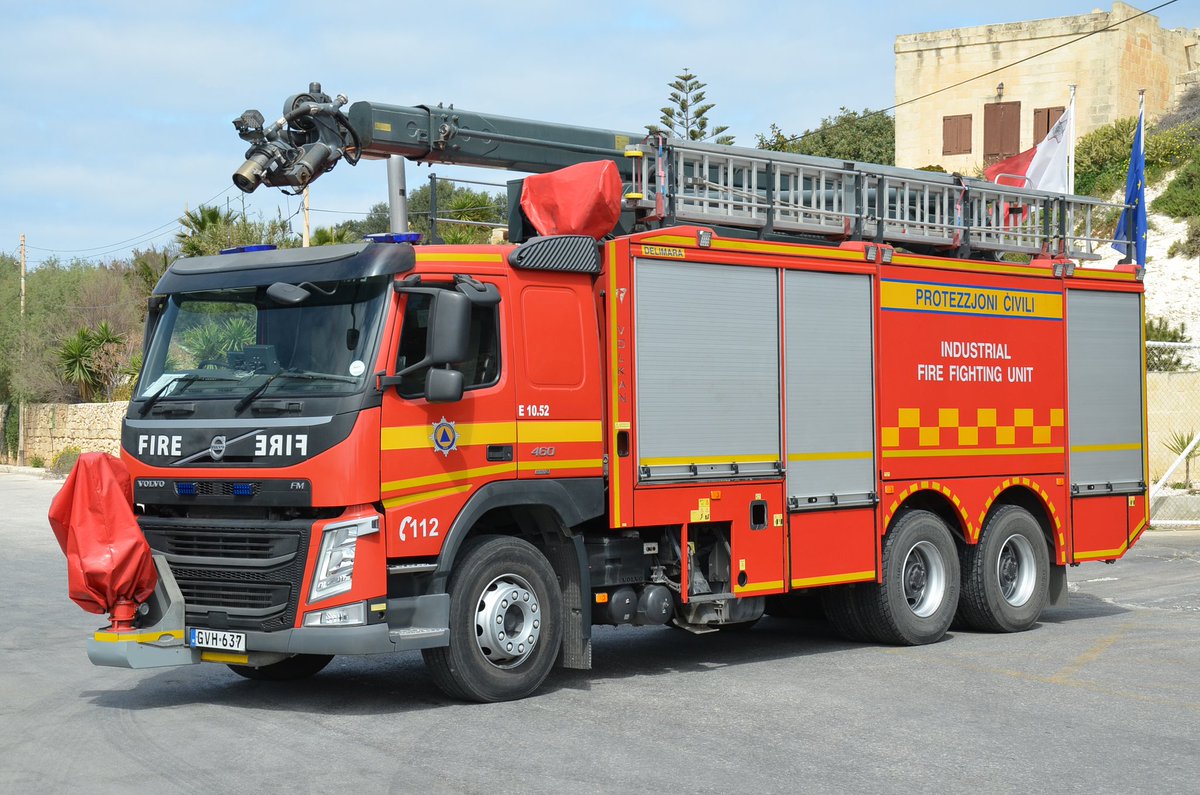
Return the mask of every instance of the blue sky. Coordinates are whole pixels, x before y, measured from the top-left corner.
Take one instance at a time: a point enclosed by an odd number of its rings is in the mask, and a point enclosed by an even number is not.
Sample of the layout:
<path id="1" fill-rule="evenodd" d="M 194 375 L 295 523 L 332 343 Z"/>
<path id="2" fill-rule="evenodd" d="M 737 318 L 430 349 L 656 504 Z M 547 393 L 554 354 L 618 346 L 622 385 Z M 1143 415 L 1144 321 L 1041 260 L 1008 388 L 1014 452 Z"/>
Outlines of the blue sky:
<path id="1" fill-rule="evenodd" d="M 288 2 L 230 3 L 60 2 L 28 3 L 0 0 L 0 23 L 5 51 L 0 63 L 0 94 L 7 99 L 0 157 L 0 252 L 15 253 L 21 232 L 26 233 L 31 267 L 50 257 L 104 260 L 127 255 L 131 248 L 170 242 L 183 209 L 206 202 L 242 208 L 243 197 L 229 182 L 246 149 L 229 122 L 247 108 L 259 108 L 269 120 L 278 116 L 285 98 L 319 80 L 328 94 L 405 105 L 444 103 L 503 115 L 635 131 L 656 120 L 672 76 L 687 66 L 708 84 L 708 99 L 718 104 L 710 116 L 748 145 L 773 122 L 795 134 L 846 107 L 888 107 L 894 100 L 893 42 L 898 34 L 1080 14 L 1113 7 L 1080 0 L 1010 0 L 1004 3 L 950 3 L 927 0 L 768 3 L 701 0 L 671 4 L 510 2 Z M 312 186 L 312 207 L 314 227 L 351 218 L 387 196 L 384 163 L 366 160 L 355 169 L 342 164 Z M 297 204 L 275 190 L 262 188 L 243 200 L 250 214 L 292 216 Z M 1192 0 L 1181 0 L 1155 13 L 1165 27 L 1200 27 L 1200 7 Z M 440 167 L 437 174 L 504 181 L 506 174 Z M 430 168 L 408 165 L 409 190 L 427 180 Z"/>

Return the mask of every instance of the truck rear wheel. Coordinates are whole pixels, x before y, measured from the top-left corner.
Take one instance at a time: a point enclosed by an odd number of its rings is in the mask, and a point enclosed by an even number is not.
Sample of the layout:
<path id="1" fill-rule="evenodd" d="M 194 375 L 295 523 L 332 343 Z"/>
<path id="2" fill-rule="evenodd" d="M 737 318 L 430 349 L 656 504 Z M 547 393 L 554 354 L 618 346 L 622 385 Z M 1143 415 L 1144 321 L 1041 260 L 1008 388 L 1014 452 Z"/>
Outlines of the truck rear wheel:
<path id="1" fill-rule="evenodd" d="M 465 550 L 450 577 L 450 637 L 448 646 L 423 651 L 427 667 L 436 684 L 451 697 L 481 702 L 513 700 L 527 696 L 543 683 L 558 656 L 562 630 L 562 598 L 553 569 L 539 550 L 522 539 L 504 536 L 482 537 Z"/>
<path id="2" fill-rule="evenodd" d="M 308 678 L 319 672 L 332 661 L 334 655 L 298 654 L 275 663 L 257 667 L 234 665 L 227 666 L 235 673 L 249 679 L 263 681 L 293 681 Z"/>
<path id="3" fill-rule="evenodd" d="M 962 595 L 959 607 L 959 617 L 972 628 L 994 632 L 1015 632 L 1027 630 L 1036 623 L 1048 600 L 1049 556 L 1046 541 L 1039 525 L 1033 516 L 1023 508 L 1007 505 L 996 510 L 984 526 L 978 544 L 964 547 L 961 554 L 962 582 Z"/>
<path id="4" fill-rule="evenodd" d="M 913 510 L 900 517 L 884 536 L 882 553 L 883 583 L 860 585 L 855 591 L 859 612 L 872 639 L 884 643 L 903 645 L 920 645 L 936 642 L 943 637 L 956 613 L 960 587 L 959 558 L 955 543 L 945 523 L 935 514 L 922 510 Z"/>

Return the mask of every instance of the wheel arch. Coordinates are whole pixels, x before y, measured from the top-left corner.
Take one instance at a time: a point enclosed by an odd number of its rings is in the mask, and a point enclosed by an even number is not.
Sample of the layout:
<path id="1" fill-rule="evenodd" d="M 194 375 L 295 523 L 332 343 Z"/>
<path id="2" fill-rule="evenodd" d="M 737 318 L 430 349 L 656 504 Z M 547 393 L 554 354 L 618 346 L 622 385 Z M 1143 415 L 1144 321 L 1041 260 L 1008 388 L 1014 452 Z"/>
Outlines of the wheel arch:
<path id="1" fill-rule="evenodd" d="M 549 562 L 559 580 L 564 602 L 564 626 L 561 665 L 572 668 L 590 668 L 591 656 L 590 634 L 591 630 L 590 575 L 583 537 L 572 529 L 604 512 L 603 480 L 597 478 L 493 482 L 478 489 L 458 514 L 447 533 L 431 583 L 433 592 L 445 592 L 455 563 L 463 548 L 471 539 L 484 535 L 511 535 L 525 539 L 539 549 Z"/>
<path id="2" fill-rule="evenodd" d="M 976 527 L 973 542 L 977 541 L 983 529 L 994 514 L 1002 507 L 1011 505 L 1026 510 L 1037 522 L 1047 543 L 1050 556 L 1049 565 L 1062 565 L 1066 555 L 1065 540 L 1057 510 L 1047 496 L 1032 487 L 1014 484 L 993 497 L 985 506 L 980 521 Z"/>
<path id="3" fill-rule="evenodd" d="M 900 495 L 887 516 L 884 529 L 885 535 L 905 513 L 914 510 L 925 510 L 939 517 L 947 526 L 958 541 L 965 541 L 971 536 L 971 527 L 961 501 L 949 488 L 936 483 L 931 483 L 923 487 L 918 487 Z"/>

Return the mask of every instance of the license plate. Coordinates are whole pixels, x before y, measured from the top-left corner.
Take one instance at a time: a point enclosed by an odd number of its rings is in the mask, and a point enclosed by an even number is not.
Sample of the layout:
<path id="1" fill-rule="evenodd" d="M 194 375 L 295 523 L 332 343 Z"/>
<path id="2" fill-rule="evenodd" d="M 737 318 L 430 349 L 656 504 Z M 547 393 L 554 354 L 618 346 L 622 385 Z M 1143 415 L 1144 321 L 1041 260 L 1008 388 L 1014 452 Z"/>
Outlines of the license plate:
<path id="1" fill-rule="evenodd" d="M 245 652 L 245 634 L 241 633 L 209 630 L 196 628 L 188 628 L 188 645 L 192 647 Z"/>

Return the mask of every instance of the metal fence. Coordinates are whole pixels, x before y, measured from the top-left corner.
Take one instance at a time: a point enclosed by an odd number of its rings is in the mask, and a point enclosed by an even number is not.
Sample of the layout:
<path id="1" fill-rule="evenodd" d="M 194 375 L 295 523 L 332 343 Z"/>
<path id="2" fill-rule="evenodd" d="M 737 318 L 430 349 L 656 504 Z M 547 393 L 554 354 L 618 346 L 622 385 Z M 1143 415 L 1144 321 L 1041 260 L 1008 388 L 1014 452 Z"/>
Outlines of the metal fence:
<path id="1" fill-rule="evenodd" d="M 1200 527 L 1200 343 L 1147 342 L 1148 374 L 1147 399 L 1149 476 L 1150 480 L 1151 525 L 1161 527 Z"/>

